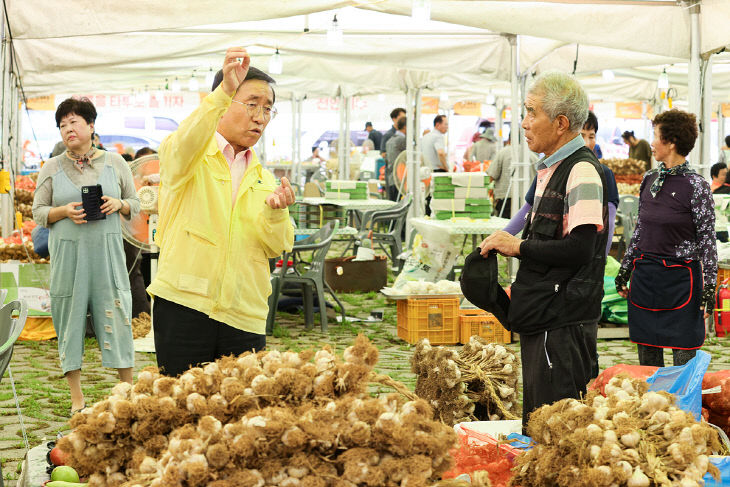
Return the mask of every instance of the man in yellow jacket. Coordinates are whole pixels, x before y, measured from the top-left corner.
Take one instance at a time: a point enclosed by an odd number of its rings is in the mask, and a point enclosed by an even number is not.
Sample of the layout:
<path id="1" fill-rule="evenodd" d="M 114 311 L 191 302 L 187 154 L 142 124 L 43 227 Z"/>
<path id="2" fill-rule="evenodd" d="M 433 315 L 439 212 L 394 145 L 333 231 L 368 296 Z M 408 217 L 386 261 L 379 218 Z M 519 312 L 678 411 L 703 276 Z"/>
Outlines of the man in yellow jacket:
<path id="1" fill-rule="evenodd" d="M 159 224 L 156 238 L 160 251 L 158 271 L 148 290 L 154 296 L 153 317 L 157 362 L 165 374 L 175 376 L 195 365 L 214 360 L 222 356 L 265 348 L 265 323 L 268 310 L 267 300 L 271 290 L 268 260 L 293 247 L 293 230 L 287 209 L 295 200 L 294 192 L 285 177 L 277 187 L 274 176 L 262 167 L 252 149 L 270 120 L 275 116 L 273 78 L 250 65 L 250 57 L 244 48 L 229 48 L 226 53 L 223 69 L 216 75 L 212 92 L 201 103 L 160 146 Z"/>

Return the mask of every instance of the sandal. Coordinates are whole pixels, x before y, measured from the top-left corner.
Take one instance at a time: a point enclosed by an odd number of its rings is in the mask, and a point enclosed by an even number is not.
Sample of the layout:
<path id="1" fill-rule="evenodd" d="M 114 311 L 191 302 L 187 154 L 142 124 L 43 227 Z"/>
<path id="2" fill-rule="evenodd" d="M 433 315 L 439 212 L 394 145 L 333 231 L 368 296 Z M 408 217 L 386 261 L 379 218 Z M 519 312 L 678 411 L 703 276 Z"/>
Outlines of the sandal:
<path id="1" fill-rule="evenodd" d="M 71 416 L 75 415 L 77 413 L 82 412 L 85 408 L 86 410 L 86 404 L 84 403 L 82 407 L 78 409 L 71 409 Z"/>

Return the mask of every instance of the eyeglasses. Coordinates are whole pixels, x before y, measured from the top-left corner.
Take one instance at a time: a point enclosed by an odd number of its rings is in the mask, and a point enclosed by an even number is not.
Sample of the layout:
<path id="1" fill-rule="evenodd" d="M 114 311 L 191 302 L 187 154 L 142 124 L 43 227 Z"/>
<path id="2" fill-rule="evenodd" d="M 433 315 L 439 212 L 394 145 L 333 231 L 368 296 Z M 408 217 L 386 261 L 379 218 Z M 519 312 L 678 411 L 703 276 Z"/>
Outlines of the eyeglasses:
<path id="1" fill-rule="evenodd" d="M 246 108 L 247 113 L 250 117 L 254 117 L 261 113 L 265 120 L 270 120 L 276 117 L 278 112 L 276 108 L 268 106 L 260 105 L 253 103 L 244 103 L 237 100 L 230 100 L 233 102 L 242 105 Z"/>

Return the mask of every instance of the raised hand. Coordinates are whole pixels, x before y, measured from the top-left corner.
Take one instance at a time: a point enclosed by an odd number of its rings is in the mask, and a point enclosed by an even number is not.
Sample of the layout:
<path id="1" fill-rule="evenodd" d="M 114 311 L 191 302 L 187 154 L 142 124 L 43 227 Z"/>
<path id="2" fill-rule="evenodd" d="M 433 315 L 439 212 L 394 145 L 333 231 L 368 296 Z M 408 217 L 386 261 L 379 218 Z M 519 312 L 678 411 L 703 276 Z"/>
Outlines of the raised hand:
<path id="1" fill-rule="evenodd" d="M 222 70 L 223 73 L 222 88 L 227 95 L 233 96 L 240 85 L 244 80 L 249 68 L 250 62 L 250 57 L 246 50 L 242 47 L 232 47 L 227 50 Z"/>
<path id="2" fill-rule="evenodd" d="M 266 198 L 266 204 L 273 209 L 281 209 L 286 208 L 295 202 L 295 196 L 294 191 L 286 177 L 281 177 L 281 184 L 271 193 Z"/>

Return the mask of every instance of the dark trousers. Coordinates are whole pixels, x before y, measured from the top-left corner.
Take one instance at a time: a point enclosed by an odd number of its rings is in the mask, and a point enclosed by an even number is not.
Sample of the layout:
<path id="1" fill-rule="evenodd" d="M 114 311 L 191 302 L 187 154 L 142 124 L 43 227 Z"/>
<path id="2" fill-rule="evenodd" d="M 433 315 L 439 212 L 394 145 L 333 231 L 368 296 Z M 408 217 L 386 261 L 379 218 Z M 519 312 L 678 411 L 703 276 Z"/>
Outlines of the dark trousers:
<path id="1" fill-rule="evenodd" d="M 387 186 L 386 195 L 388 200 L 397 202 L 398 200 L 398 190 L 397 186 L 393 185 L 389 185 Z"/>
<path id="2" fill-rule="evenodd" d="M 433 196 L 429 194 L 425 199 L 425 215 L 429 216 L 431 215 L 430 202 Z M 442 169 L 433 169 L 432 173 L 442 173 L 447 172 L 446 170 Z M 432 188 L 435 184 L 432 180 L 431 185 L 432 183 Z"/>
<path id="3" fill-rule="evenodd" d="M 640 365 L 663 367 L 665 366 L 663 353 L 664 349 L 660 347 L 655 347 L 641 344 L 637 344 L 637 348 Z M 687 350 L 683 349 L 672 349 L 673 359 L 673 365 L 676 366 L 683 365 L 696 356 L 696 349 Z"/>
<path id="4" fill-rule="evenodd" d="M 520 341 L 523 382 L 523 430 L 525 429 L 531 413 L 539 407 L 567 398 L 581 398 L 586 392 L 586 385 L 593 376 L 593 362 L 597 361 L 594 328 L 598 325 L 594 324 L 568 326 L 532 335 L 520 334 Z"/>
<path id="5" fill-rule="evenodd" d="M 177 376 L 191 367 L 207 362 L 211 362 L 226 355 L 238 355 L 244 352 L 264 350 L 266 343 L 266 336 L 243 331 L 212 319 L 203 313 L 156 296 L 154 303 L 153 324 L 157 361 L 162 373 L 168 376 Z"/>
<path id="6" fill-rule="evenodd" d="M 137 317 L 140 313 L 145 312 L 149 314 L 151 309 L 150 304 L 149 297 L 147 293 L 144 279 L 141 268 L 142 256 L 140 249 L 124 240 L 124 248 L 126 261 L 126 265 L 129 277 L 132 299 L 132 316 Z"/>
<path id="7" fill-rule="evenodd" d="M 498 217 L 507 218 L 507 219 L 511 218 L 511 198 L 505 199 L 495 199 L 495 210 L 494 215 Z M 502 211 L 502 205 L 506 205 L 503 212 Z"/>

